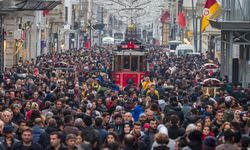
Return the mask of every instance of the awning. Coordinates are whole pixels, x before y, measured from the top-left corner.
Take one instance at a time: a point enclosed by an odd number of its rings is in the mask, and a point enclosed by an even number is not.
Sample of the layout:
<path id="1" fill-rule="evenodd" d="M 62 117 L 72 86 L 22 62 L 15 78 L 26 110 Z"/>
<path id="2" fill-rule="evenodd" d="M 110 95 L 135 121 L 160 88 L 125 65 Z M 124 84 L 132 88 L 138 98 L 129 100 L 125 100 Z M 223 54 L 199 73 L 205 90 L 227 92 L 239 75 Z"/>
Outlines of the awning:
<path id="1" fill-rule="evenodd" d="M 17 0 L 16 4 L 17 10 L 17 11 L 34 10 L 51 10 L 57 6 L 57 5 L 61 4 L 61 1 L 57 0 Z"/>
<path id="2" fill-rule="evenodd" d="M 209 20 L 210 23 L 213 28 L 216 28 L 222 30 L 238 31 L 250 31 L 250 21 L 221 21 Z"/>

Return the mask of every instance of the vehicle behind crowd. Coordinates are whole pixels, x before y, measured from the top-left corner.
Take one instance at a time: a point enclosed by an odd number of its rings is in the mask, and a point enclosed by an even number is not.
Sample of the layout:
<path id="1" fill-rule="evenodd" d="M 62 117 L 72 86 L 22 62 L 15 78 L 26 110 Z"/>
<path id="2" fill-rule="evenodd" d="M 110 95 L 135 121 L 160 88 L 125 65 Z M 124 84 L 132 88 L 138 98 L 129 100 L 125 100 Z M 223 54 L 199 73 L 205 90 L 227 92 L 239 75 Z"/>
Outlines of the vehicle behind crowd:
<path id="1" fill-rule="evenodd" d="M 204 57 L 183 57 L 167 55 L 161 47 L 147 46 L 147 51 L 143 50 L 143 46 L 136 41 L 128 41 L 121 44 L 118 50 L 112 52 L 110 47 L 106 46 L 102 47 L 95 46 L 88 49 L 72 50 L 61 53 L 43 55 L 31 61 L 21 60 L 10 68 L 6 68 L 0 78 L 0 150 L 25 150 L 50 150 L 54 149 L 67 150 L 203 150 L 226 149 L 231 150 L 248 149 L 249 145 L 250 103 L 248 102 L 250 97 L 250 86 L 245 88 L 230 83 L 227 76 L 220 77 L 219 64 Z M 211 73 L 204 65 L 208 63 L 212 63 L 218 66 L 216 73 Z M 125 83 L 128 78 L 132 79 Z M 117 75 L 121 77 L 118 81 Z"/>
<path id="2" fill-rule="evenodd" d="M 121 44 L 117 46 L 117 50 L 113 51 L 112 72 L 112 77 L 116 82 L 116 84 L 123 88 L 127 87 L 128 86 L 134 86 L 138 89 L 141 82 L 141 81 L 148 70 L 148 64 L 147 59 L 148 51 L 145 50 L 144 47 L 141 42 L 138 41 L 134 39 L 126 39 L 128 40 L 122 42 Z"/>
<path id="3" fill-rule="evenodd" d="M 187 56 L 187 54 L 189 54 L 194 53 L 194 49 L 193 46 L 184 44 L 180 44 L 182 45 L 178 45 L 176 48 L 176 55 L 179 56 Z"/>

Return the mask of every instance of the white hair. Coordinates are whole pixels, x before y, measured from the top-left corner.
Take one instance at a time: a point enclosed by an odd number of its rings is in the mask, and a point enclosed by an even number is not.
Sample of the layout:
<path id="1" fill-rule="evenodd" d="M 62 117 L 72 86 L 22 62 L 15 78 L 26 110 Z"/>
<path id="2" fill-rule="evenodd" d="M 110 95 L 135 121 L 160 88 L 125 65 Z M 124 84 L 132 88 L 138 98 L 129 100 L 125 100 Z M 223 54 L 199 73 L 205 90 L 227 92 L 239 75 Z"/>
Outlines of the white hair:
<path id="1" fill-rule="evenodd" d="M 157 129 L 159 133 L 166 134 L 168 137 L 168 130 L 163 124 L 159 124 L 157 128 Z"/>
<path id="2" fill-rule="evenodd" d="M 189 124 L 186 128 L 186 132 L 188 132 L 192 131 L 196 129 L 196 125 L 194 124 Z"/>

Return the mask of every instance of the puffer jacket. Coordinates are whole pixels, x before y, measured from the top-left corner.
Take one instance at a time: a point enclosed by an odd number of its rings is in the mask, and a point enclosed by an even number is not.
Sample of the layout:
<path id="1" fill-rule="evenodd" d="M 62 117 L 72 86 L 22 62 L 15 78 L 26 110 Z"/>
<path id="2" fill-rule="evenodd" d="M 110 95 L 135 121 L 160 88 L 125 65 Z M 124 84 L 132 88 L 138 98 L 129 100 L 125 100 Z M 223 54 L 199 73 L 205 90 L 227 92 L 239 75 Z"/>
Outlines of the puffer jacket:
<path id="1" fill-rule="evenodd" d="M 57 128 L 52 126 L 48 126 L 45 130 L 46 131 L 41 134 L 41 135 L 38 143 L 44 147 L 42 148 L 46 148 L 50 143 L 50 134 L 53 132 L 57 132 L 60 130 Z"/>
<path id="2" fill-rule="evenodd" d="M 42 133 L 46 131 L 37 125 L 36 124 L 33 128 L 32 126 L 32 136 L 33 142 L 38 143 L 39 140 Z"/>

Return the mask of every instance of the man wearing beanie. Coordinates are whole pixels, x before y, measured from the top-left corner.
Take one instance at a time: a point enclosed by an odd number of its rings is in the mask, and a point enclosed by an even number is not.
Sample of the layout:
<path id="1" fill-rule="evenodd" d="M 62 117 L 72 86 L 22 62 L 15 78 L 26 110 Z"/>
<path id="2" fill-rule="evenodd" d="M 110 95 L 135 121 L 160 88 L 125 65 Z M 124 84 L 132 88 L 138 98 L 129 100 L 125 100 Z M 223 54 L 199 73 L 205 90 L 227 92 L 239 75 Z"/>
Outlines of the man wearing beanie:
<path id="1" fill-rule="evenodd" d="M 4 136 L 0 138 L 0 150 L 8 150 L 12 149 L 13 145 L 19 142 L 20 141 L 15 138 L 14 137 L 14 130 L 12 126 L 8 125 L 7 125 L 3 128 L 3 132 Z"/>

